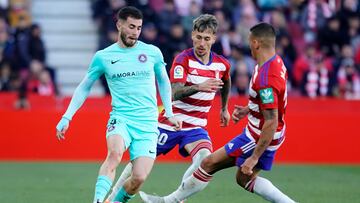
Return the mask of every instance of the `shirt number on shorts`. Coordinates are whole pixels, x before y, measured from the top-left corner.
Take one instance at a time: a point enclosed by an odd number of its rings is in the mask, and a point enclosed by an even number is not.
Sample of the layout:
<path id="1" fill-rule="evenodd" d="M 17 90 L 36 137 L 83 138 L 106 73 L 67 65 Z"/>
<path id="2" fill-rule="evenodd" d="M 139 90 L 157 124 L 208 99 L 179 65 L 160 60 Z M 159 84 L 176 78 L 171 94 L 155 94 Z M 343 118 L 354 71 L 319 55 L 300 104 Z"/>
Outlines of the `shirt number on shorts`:
<path id="1" fill-rule="evenodd" d="M 158 137 L 158 145 L 164 145 L 166 142 L 168 138 L 168 135 L 164 133 L 161 133 Z"/>

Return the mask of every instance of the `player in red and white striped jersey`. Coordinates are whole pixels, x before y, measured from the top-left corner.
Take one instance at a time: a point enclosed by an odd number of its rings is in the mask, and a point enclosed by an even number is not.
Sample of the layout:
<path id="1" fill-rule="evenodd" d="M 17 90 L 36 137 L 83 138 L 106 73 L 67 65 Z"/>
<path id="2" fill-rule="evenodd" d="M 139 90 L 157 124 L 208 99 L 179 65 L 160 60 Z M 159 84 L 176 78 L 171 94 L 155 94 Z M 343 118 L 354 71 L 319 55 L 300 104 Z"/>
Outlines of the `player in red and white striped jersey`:
<path id="1" fill-rule="evenodd" d="M 193 48 L 185 50 L 175 57 L 170 72 L 170 78 L 172 86 L 173 103 L 172 104 L 174 114 L 178 119 L 183 121 L 182 129 L 176 132 L 173 125 L 168 120 L 162 111 L 159 117 L 159 130 L 160 132 L 157 147 L 157 155 L 165 154 L 174 148 L 179 144 L 179 153 L 185 157 L 190 155 L 192 158 L 192 163 L 183 176 L 183 180 L 191 175 L 199 166 L 202 160 L 212 152 L 212 144 L 206 128 L 207 124 L 208 114 L 217 91 L 220 90 L 221 96 L 220 126 L 227 126 L 230 120 L 230 115 L 228 111 L 228 98 L 230 90 L 230 64 L 225 58 L 211 51 L 211 47 L 215 42 L 218 23 L 214 15 L 204 14 L 195 19 L 192 34 Z M 131 164 L 128 164 L 114 187 L 115 191 L 130 174 Z M 113 191 L 109 198 L 111 200 L 116 193 Z"/>
<path id="2" fill-rule="evenodd" d="M 270 24 L 264 23 L 260 23 L 250 29 L 249 43 L 252 54 L 258 64 L 255 69 L 250 83 L 249 102 L 246 107 L 236 106 L 232 116 L 234 122 L 238 122 L 242 118 L 248 115 L 248 123 L 243 133 L 237 136 L 223 147 L 219 149 L 204 159 L 198 169 L 189 177 L 184 180 L 182 185 L 174 192 L 166 197 L 162 197 L 145 194 L 140 192 L 141 199 L 146 199 L 148 203 L 171 203 L 181 201 L 198 192 L 204 189 L 212 178 L 213 174 L 222 169 L 234 166 L 238 166 L 238 170 L 236 176 L 236 180 L 239 185 L 248 191 L 256 194 L 271 202 L 282 203 L 291 203 L 295 202 L 277 188 L 268 180 L 257 175 L 262 170 L 270 170 L 271 168 L 276 150 L 283 142 L 285 129 L 284 114 L 287 101 L 286 86 L 287 77 L 286 69 L 281 58 L 275 53 L 275 30 Z"/>
<path id="3" fill-rule="evenodd" d="M 229 82 L 229 74 L 230 64 L 225 58 L 213 52 L 209 52 L 208 64 L 204 64 L 201 60 L 197 58 L 194 48 L 190 48 L 177 55 L 172 65 L 170 72 L 170 78 L 173 88 L 174 101 L 173 102 L 173 111 L 176 116 L 183 121 L 182 130 L 190 130 L 200 128 L 206 128 L 207 123 L 208 113 L 212 105 L 212 103 L 216 93 L 217 85 L 222 85 L 222 81 Z M 174 131 L 173 126 L 164 115 L 164 111 L 160 114 L 159 121 L 159 127 L 167 130 Z M 226 106 L 227 102 L 225 101 L 222 106 L 226 113 Z"/>

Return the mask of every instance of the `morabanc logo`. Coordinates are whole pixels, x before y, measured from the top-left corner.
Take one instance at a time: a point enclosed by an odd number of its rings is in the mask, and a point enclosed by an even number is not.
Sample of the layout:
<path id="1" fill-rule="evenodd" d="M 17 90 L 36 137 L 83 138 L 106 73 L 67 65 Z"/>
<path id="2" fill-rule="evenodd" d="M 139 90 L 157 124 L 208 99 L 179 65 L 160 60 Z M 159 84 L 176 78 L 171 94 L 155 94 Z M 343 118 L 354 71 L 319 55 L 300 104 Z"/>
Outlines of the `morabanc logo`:
<path id="1" fill-rule="evenodd" d="M 273 92 L 272 88 L 265 88 L 267 89 L 262 89 L 258 92 L 260 92 L 260 97 L 263 104 L 269 104 L 274 102 L 274 99 Z"/>
<path id="2" fill-rule="evenodd" d="M 123 78 L 127 77 L 142 78 L 146 78 L 150 77 L 151 73 L 151 71 L 131 71 L 133 72 L 129 72 L 117 73 L 112 75 L 112 79 Z"/>

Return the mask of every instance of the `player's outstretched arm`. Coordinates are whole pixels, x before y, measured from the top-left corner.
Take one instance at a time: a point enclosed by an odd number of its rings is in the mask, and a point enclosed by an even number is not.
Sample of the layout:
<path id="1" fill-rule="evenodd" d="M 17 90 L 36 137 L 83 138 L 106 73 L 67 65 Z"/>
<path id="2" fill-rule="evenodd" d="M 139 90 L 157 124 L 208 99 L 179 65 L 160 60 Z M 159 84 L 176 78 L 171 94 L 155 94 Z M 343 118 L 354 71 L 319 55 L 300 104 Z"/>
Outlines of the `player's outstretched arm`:
<path id="1" fill-rule="evenodd" d="M 77 88 L 76 88 L 70 103 L 65 113 L 62 117 L 58 124 L 57 123 L 56 130 L 57 130 L 56 135 L 59 140 L 64 139 L 65 139 L 65 134 L 69 126 L 69 123 L 76 112 L 82 105 L 88 96 L 89 93 L 93 84 L 94 84 L 95 80 L 90 79 L 87 75 L 78 86 Z"/>

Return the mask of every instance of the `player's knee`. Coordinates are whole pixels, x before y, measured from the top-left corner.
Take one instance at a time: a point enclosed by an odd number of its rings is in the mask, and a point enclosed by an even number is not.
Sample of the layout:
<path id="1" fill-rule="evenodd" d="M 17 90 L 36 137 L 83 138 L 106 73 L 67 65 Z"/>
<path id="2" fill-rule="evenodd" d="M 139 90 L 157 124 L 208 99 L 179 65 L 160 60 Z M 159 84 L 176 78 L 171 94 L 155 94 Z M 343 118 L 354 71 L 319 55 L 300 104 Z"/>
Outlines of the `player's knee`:
<path id="1" fill-rule="evenodd" d="M 122 157 L 122 153 L 120 151 L 116 150 L 110 150 L 108 154 L 108 157 L 107 158 L 110 162 L 115 163 L 120 163 Z"/>
<path id="2" fill-rule="evenodd" d="M 205 148 L 201 149 L 200 149 L 197 154 L 200 160 L 203 160 L 204 159 L 211 154 L 211 151 L 209 149 Z"/>
<path id="3" fill-rule="evenodd" d="M 206 170 L 204 171 L 210 174 L 213 172 L 214 166 L 215 163 L 213 158 L 210 156 L 208 156 L 204 158 L 201 163 L 200 166 L 203 170 Z"/>
<path id="4" fill-rule="evenodd" d="M 136 188 L 140 187 L 145 181 L 147 176 L 144 174 L 133 174 L 131 180 L 133 187 Z"/>

